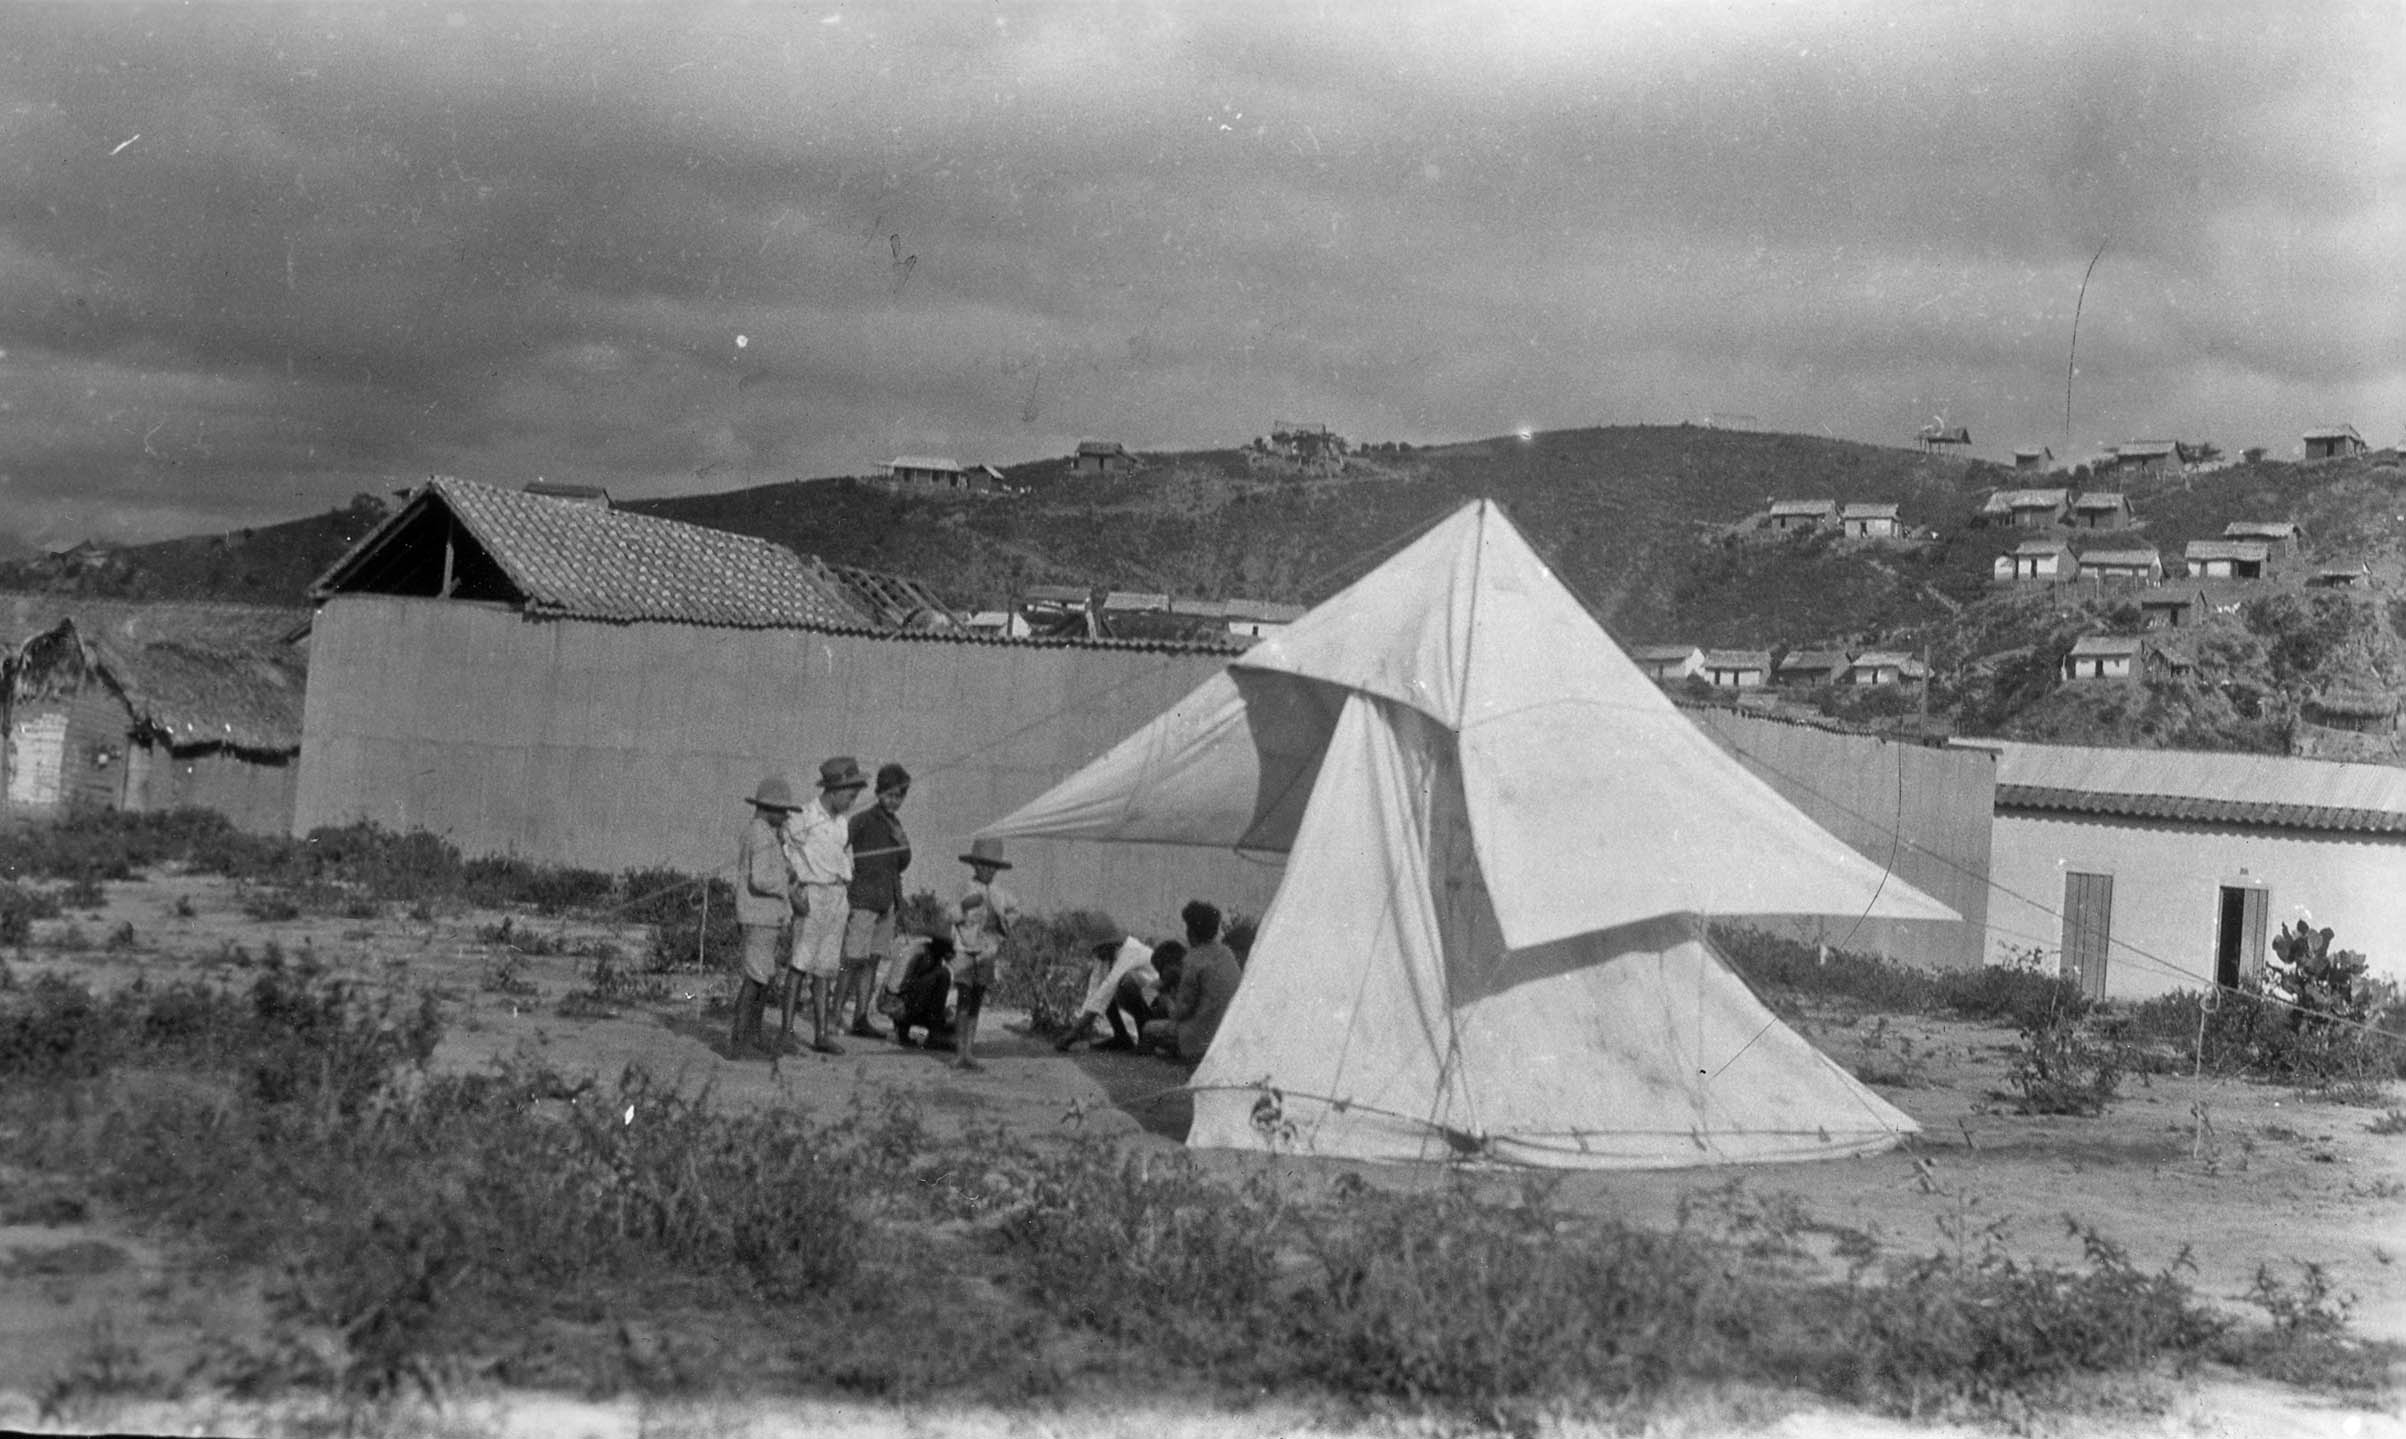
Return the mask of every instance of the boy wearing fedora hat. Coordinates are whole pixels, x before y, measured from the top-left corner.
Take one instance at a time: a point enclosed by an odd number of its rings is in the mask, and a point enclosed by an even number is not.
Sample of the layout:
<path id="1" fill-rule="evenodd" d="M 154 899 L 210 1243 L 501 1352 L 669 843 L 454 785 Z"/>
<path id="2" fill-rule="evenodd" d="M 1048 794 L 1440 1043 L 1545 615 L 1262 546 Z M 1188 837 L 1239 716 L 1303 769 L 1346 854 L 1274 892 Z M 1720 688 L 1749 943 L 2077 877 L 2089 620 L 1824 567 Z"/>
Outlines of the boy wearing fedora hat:
<path id="1" fill-rule="evenodd" d="M 799 988 L 807 982 L 810 994 L 814 1052 L 833 1055 L 844 1052 L 829 1036 L 830 989 L 840 972 L 843 940 L 849 916 L 847 894 L 853 868 L 848 826 L 844 818 L 868 783 L 852 756 L 837 756 L 821 764 L 818 797 L 802 806 L 785 827 L 783 849 L 795 879 L 792 903 L 796 917 L 789 981 L 784 999 L 781 1041 L 790 1034 Z"/>
<path id="2" fill-rule="evenodd" d="M 735 908 L 742 937 L 741 982 L 735 1002 L 729 1054 L 736 1058 L 752 1047 L 766 1047 L 761 1033 L 764 1008 L 777 980 L 779 937 L 790 912 L 791 875 L 782 848 L 785 821 L 798 807 L 791 784 L 781 775 L 765 776 L 747 800 L 752 809 L 739 846 Z"/>
<path id="3" fill-rule="evenodd" d="M 980 1068 L 972 1052 L 984 993 L 996 980 L 1000 953 L 1018 914 L 1018 899 L 995 880 L 1000 871 L 1012 867 L 1002 856 L 1001 840 L 974 839 L 970 852 L 959 857 L 971 868 L 972 878 L 950 909 L 955 951 L 954 977 L 961 990 L 956 1022 L 956 1067 L 969 1070 Z"/>

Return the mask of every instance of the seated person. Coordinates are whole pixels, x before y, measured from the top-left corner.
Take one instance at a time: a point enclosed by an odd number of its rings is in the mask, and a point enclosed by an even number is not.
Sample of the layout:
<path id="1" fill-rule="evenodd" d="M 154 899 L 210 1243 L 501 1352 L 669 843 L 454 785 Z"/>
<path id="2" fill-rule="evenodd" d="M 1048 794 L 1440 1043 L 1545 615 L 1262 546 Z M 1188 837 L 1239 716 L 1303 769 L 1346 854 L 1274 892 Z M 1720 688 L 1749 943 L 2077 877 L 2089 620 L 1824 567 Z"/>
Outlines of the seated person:
<path id="1" fill-rule="evenodd" d="M 1170 1007 L 1170 1017 L 1145 1023 L 1141 1033 L 1144 1046 L 1185 1063 L 1198 1062 L 1206 1053 L 1242 977 L 1234 955 L 1220 940 L 1222 914 L 1217 907 L 1199 900 L 1190 902 L 1180 911 L 1188 939 L 1188 948 Z"/>
<path id="2" fill-rule="evenodd" d="M 952 987 L 950 964 L 955 949 L 950 939 L 939 936 L 897 940 L 896 947 L 908 955 L 900 976 L 890 984 L 881 1000 L 880 1009 L 893 1021 L 893 1041 L 907 1047 L 914 1044 L 909 1035 L 914 1028 L 926 1030 L 929 1047 L 939 1047 L 950 1033 L 946 1008 Z"/>
<path id="3" fill-rule="evenodd" d="M 1124 932 L 1092 946 L 1088 988 L 1070 1029 L 1056 1043 L 1055 1050 L 1065 1052 L 1092 1035 L 1099 1022 L 1108 1019 L 1115 1037 L 1126 1038 L 1128 1032 L 1114 1001 L 1123 982 L 1135 976 L 1158 983 L 1151 965 L 1153 948 Z"/>
<path id="4" fill-rule="evenodd" d="M 1095 1046 L 1096 1052 L 1129 1051 L 1139 1048 L 1138 1036 L 1146 1023 L 1170 1018 L 1171 1002 L 1181 975 L 1187 949 L 1184 943 L 1172 939 L 1155 947 L 1149 968 L 1140 969 L 1123 978 L 1115 990 L 1107 1011 L 1114 1037 Z"/>

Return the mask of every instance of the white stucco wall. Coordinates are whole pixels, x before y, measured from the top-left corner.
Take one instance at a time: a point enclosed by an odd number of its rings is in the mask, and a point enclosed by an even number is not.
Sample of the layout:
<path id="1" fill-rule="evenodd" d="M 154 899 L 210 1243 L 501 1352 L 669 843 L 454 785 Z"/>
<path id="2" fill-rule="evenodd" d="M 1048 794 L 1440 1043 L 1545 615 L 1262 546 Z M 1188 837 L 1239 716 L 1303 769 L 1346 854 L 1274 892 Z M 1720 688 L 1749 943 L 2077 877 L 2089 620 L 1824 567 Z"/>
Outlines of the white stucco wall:
<path id="1" fill-rule="evenodd" d="M 2345 836 L 2154 822 L 2004 814 L 1996 819 L 1992 842 L 1987 957 L 1994 964 L 2037 947 L 2050 967 L 2060 963 L 2067 872 L 2105 873 L 2114 876 L 2106 992 L 2112 998 L 2138 998 L 2206 987 L 2212 979 L 2220 890 L 2225 886 L 2258 886 L 2267 892 L 2267 935 L 2304 915 L 2336 931 L 2335 946 L 2365 952 L 2375 975 L 2406 981 L 2406 836 Z"/>

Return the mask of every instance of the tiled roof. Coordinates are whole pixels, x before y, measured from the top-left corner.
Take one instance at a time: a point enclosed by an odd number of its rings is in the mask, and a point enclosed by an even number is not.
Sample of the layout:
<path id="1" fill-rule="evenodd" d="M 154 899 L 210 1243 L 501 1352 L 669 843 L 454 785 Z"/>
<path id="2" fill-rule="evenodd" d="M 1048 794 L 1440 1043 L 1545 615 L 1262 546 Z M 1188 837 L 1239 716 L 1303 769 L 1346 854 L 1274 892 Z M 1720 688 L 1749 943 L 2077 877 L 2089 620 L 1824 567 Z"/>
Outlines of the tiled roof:
<path id="1" fill-rule="evenodd" d="M 2152 548 L 2131 548 L 2127 549 L 2098 549 L 2083 553 L 2078 557 L 2083 565 L 2089 567 L 2130 567 L 2145 568 L 2160 565 L 2160 553 Z"/>
<path id="2" fill-rule="evenodd" d="M 275 753 L 295 753 L 300 749 L 306 673 L 296 654 L 279 648 L 214 649 L 163 641 L 129 652 L 108 651 L 104 660 L 117 676 L 135 712 L 175 748 L 216 745 Z"/>
<path id="3" fill-rule="evenodd" d="M 2137 637 L 2093 635 L 2082 637 L 2075 641 L 2068 654 L 2074 657 L 2119 657 L 2136 656 L 2143 644 Z"/>
<path id="4" fill-rule="evenodd" d="M 2113 749 L 1984 741 L 1977 745 L 1998 752 L 1997 807 L 2244 825 L 2406 835 L 2406 769 L 2262 755 Z"/>
<path id="5" fill-rule="evenodd" d="M 751 628 L 873 626 L 823 564 L 766 540 L 649 516 L 449 479 L 436 479 L 322 576 L 312 594 L 333 593 L 353 563 L 409 528 L 431 504 L 444 505 L 522 595 L 527 612 L 551 616 L 624 622 L 653 621 Z"/>
<path id="6" fill-rule="evenodd" d="M 1769 651 L 1755 650 L 1733 650 L 1715 649 L 1706 651 L 1704 663 L 1706 668 L 1719 669 L 1759 669 L 1768 671 L 1771 664 Z"/>

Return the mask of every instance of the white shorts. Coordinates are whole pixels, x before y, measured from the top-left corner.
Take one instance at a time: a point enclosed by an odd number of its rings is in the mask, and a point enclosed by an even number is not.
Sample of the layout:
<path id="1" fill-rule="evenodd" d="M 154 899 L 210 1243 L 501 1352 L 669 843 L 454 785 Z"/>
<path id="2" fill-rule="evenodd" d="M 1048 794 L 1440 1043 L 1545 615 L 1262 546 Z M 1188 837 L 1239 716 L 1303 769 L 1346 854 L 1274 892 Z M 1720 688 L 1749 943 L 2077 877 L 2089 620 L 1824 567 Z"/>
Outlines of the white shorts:
<path id="1" fill-rule="evenodd" d="M 790 968 L 813 977 L 833 978 L 840 972 L 843 944 L 850 913 L 844 884 L 804 886 L 810 909 L 795 925 Z"/>

